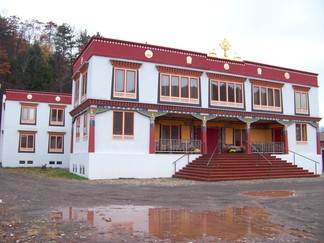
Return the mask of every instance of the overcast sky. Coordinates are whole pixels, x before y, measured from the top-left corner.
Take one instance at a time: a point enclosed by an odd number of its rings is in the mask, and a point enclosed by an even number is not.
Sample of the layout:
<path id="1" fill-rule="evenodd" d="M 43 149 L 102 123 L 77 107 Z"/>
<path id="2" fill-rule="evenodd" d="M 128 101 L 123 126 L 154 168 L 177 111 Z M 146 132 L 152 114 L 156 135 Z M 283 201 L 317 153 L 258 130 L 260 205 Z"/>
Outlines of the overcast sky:
<path id="1" fill-rule="evenodd" d="M 230 54 L 237 52 L 243 60 L 247 60 L 312 72 L 319 74 L 320 95 L 320 116 L 324 118 L 324 0 L 273 0 L 269 1 L 251 0 L 131 0 L 94 0 L 90 1 L 62 0 L 51 1 L 43 0 L 0 0 L 0 10 L 2 16 L 16 15 L 24 20 L 34 18 L 43 22 L 52 21 L 58 24 L 67 23 L 77 30 L 87 29 L 90 36 L 98 32 L 105 37 L 145 43 L 207 53 L 215 48 L 219 56 L 222 52 L 219 47 L 219 42 L 226 37 L 230 41 L 232 46 Z"/>

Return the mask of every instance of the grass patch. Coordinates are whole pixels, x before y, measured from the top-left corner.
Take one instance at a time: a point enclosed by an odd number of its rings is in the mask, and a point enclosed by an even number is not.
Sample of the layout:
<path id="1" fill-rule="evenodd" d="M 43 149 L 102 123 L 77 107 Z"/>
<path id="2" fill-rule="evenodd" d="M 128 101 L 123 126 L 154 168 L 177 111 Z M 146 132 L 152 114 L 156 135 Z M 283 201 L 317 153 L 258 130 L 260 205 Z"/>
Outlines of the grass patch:
<path id="1" fill-rule="evenodd" d="M 3 168 L 5 169 L 16 172 L 22 174 L 29 174 L 44 177 L 58 178 L 69 179 L 83 180 L 87 180 L 86 178 L 76 175 L 64 169 L 60 168 L 49 168 L 43 169 L 40 167 L 19 167 L 15 168 Z"/>

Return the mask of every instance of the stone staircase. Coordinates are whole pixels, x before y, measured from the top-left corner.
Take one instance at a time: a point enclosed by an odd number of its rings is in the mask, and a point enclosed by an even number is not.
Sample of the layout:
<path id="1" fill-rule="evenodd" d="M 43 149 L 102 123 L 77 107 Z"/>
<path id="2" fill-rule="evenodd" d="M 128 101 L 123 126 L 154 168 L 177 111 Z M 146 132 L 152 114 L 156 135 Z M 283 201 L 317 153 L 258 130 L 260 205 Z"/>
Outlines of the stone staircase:
<path id="1" fill-rule="evenodd" d="M 258 154 L 224 153 L 226 154 L 215 154 L 207 167 L 211 155 L 203 155 L 193 161 L 179 171 L 174 174 L 172 178 L 178 178 L 203 181 L 217 181 L 240 180 L 265 179 L 288 178 L 318 177 L 318 176 L 293 164 L 269 154 L 263 154 L 268 160 Z M 271 164 L 269 168 L 269 160 Z"/>

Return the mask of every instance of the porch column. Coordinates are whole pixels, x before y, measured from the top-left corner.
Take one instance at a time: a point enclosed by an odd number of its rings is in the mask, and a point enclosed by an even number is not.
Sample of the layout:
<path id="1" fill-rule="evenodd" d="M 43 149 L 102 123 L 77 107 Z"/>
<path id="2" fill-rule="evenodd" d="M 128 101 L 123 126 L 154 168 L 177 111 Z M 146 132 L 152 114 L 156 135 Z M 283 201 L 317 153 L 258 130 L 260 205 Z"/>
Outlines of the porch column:
<path id="1" fill-rule="evenodd" d="M 288 138 L 288 131 L 287 129 L 288 125 L 286 124 L 284 125 L 283 134 L 284 150 L 284 154 L 289 154 Z"/>
<path id="2" fill-rule="evenodd" d="M 202 121 L 201 131 L 202 133 L 202 137 L 201 135 L 202 139 L 202 152 L 203 154 L 207 154 L 207 122 L 205 116 Z"/>
<path id="3" fill-rule="evenodd" d="M 317 154 L 321 155 L 319 154 L 321 154 L 321 150 L 320 137 L 320 133 L 319 124 L 317 124 L 316 130 L 317 144 Z"/>
<path id="4" fill-rule="evenodd" d="M 248 122 L 246 124 L 246 152 L 247 154 L 251 154 L 252 153 L 251 144 L 250 145 L 251 141 L 251 135 L 250 131 L 251 133 L 250 124 L 252 123 Z"/>
<path id="5" fill-rule="evenodd" d="M 89 130 L 89 137 L 88 150 L 89 154 L 91 151 L 92 153 L 95 152 L 95 114 L 93 108 L 90 108 L 90 120 L 89 125 L 90 123 Z"/>
<path id="6" fill-rule="evenodd" d="M 151 154 L 155 154 L 156 150 L 155 149 L 155 116 L 152 114 L 150 117 L 150 134 L 149 149 L 149 153 Z"/>

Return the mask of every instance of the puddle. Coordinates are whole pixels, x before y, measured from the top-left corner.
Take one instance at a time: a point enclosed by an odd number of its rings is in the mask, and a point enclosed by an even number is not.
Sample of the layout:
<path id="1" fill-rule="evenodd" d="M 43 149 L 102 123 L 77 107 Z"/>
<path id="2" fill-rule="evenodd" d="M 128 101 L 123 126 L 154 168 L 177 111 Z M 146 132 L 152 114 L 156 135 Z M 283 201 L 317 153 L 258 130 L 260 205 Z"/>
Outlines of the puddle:
<path id="1" fill-rule="evenodd" d="M 269 220 L 270 215 L 264 208 L 256 207 L 249 207 L 229 208 L 217 211 L 196 211 L 185 209 L 164 208 L 144 206 L 108 206 L 110 207 L 86 208 L 73 208 L 71 207 L 52 212 L 52 220 L 59 221 L 86 221 L 92 225 L 99 231 L 97 235 L 103 236 L 107 240 L 116 240 L 134 236 L 139 237 L 151 237 L 174 242 L 185 241 L 193 241 L 228 240 L 233 241 L 235 240 L 271 238 L 281 233 L 287 233 L 299 237 L 306 237 L 305 233 L 297 230 L 289 229 L 274 223 Z"/>
<path id="2" fill-rule="evenodd" d="M 293 197 L 295 193 L 294 191 L 277 190 L 275 191 L 252 191 L 243 193 L 243 194 L 248 196 L 265 197 L 272 197 L 276 198 L 281 197 Z"/>

